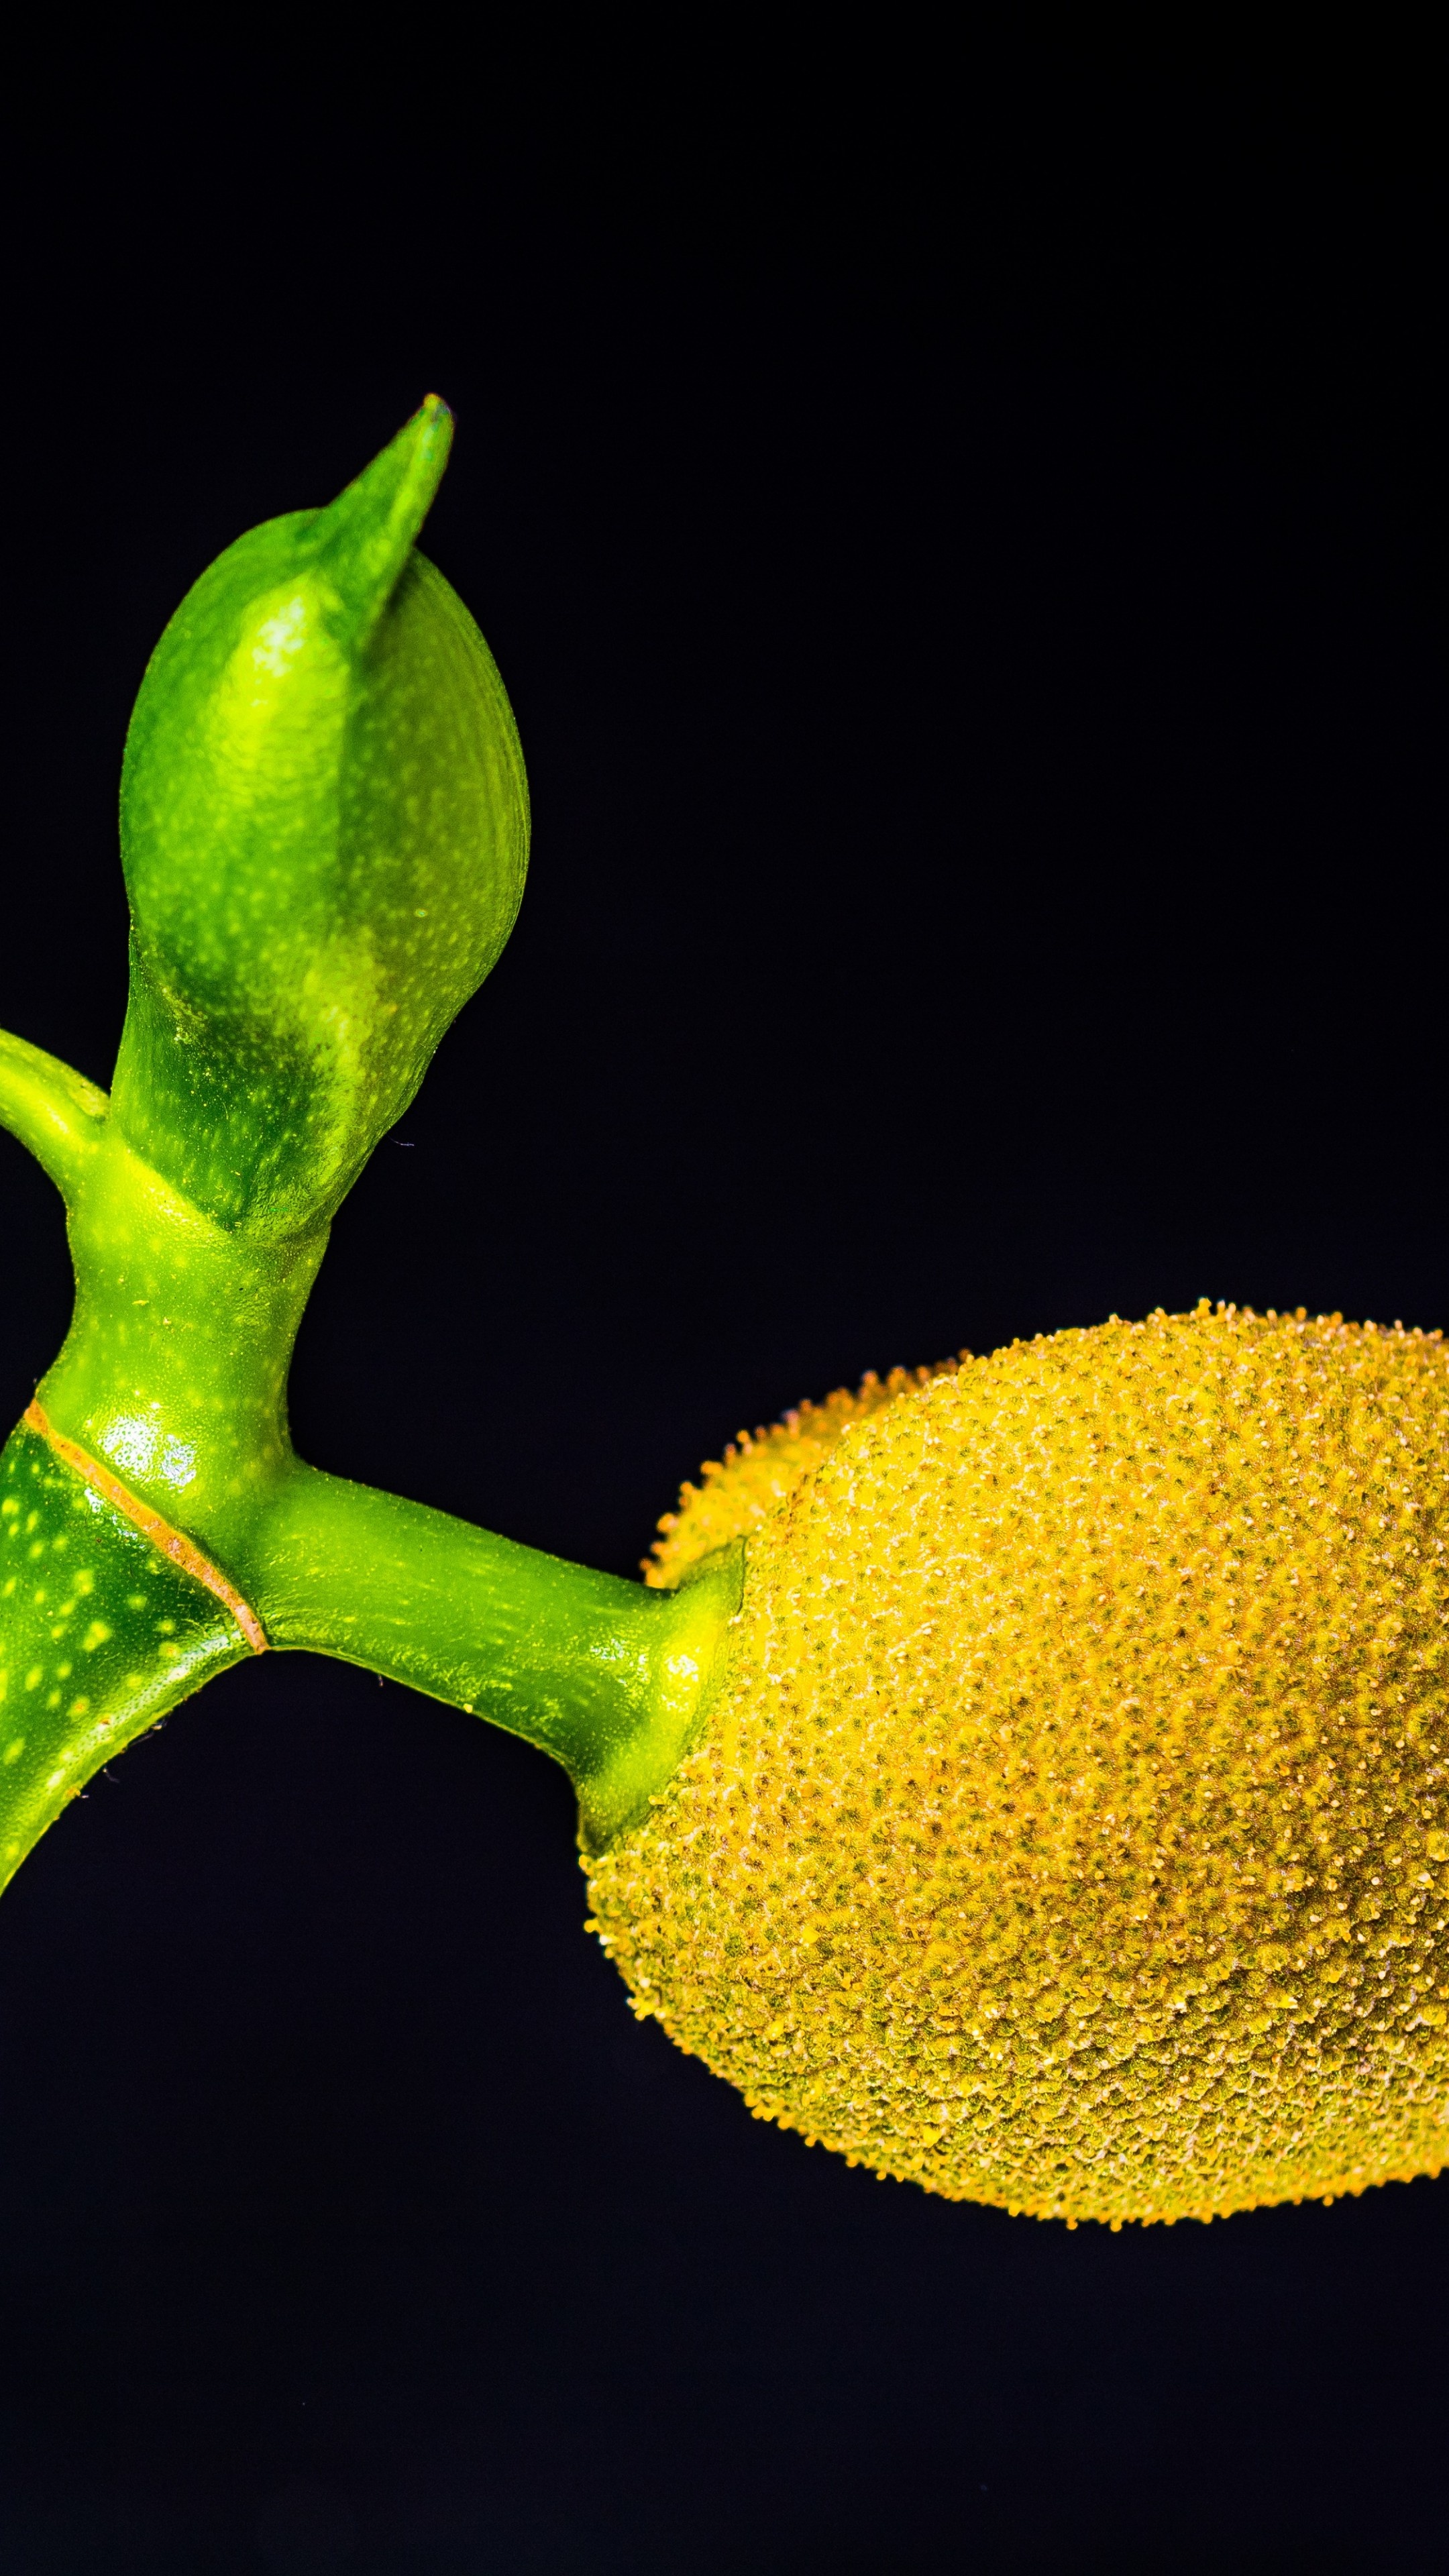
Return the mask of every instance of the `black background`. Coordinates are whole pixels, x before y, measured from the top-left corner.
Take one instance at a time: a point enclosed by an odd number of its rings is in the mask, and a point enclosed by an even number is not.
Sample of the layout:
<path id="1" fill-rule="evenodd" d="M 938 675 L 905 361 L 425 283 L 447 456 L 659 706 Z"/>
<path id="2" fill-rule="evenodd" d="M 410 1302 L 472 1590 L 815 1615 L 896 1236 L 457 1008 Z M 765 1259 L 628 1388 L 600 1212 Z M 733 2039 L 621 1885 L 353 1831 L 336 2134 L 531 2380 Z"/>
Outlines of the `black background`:
<path id="1" fill-rule="evenodd" d="M 862 1372 L 1200 1296 L 1449 1322 L 1445 1212 L 1436 199 L 1428 61 L 1152 55 L 1144 41 L 789 59 L 758 29 L 669 57 L 642 37 L 554 28 L 532 64 L 497 61 L 484 23 L 356 68 L 354 39 L 304 58 L 283 25 L 215 51 L 72 56 L 16 93 L 7 220 L 1 1020 L 106 1079 L 125 999 L 113 794 L 127 711 L 149 648 L 190 579 L 247 524 L 331 496 L 434 385 L 458 410 L 456 455 L 426 542 L 489 634 L 515 703 L 535 795 L 535 871 L 513 944 L 347 1206 L 298 1348 L 293 1424 L 306 1454 L 570 1555 L 631 1572 L 679 1481 L 737 1429 Z M 723 2576 L 965 2571 L 1441 2568 L 1449 2182 L 1115 2238 L 930 2201 L 769 2130 L 646 2024 L 586 1937 L 566 1781 L 525 1747 L 346 1667 L 281 1658 L 224 1677 L 69 1814 L 6 1895 L 0 1932 L 0 2564 L 5 2576 Z M 58 1203 L 5 1142 L 0 1409 L 17 1415 L 64 1330 L 68 1278 Z"/>

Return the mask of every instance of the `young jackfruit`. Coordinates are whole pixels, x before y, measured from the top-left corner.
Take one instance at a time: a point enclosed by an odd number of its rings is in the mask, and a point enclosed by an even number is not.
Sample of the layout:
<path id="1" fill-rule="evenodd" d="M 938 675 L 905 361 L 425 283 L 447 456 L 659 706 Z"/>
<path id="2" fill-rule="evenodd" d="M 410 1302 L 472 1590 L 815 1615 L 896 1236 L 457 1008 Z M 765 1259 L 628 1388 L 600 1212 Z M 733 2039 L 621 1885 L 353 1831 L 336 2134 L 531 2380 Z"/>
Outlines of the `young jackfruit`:
<path id="1" fill-rule="evenodd" d="M 1436 2171 L 1449 2154 L 1449 1793 L 1449 1355 L 1440 1336 L 1203 1306 L 1193 1314 L 1060 1334 L 804 1415 L 813 1435 L 761 1436 L 707 1476 L 668 1529 L 669 1576 L 737 1530 L 753 1532 L 730 1672 L 695 1747 L 641 1823 L 587 1862 L 596 1925 L 645 2014 L 743 2090 L 755 2113 L 929 2190 L 1047 2216 L 1174 2221 Z M 787 1488 L 762 1519 L 770 1476 Z"/>

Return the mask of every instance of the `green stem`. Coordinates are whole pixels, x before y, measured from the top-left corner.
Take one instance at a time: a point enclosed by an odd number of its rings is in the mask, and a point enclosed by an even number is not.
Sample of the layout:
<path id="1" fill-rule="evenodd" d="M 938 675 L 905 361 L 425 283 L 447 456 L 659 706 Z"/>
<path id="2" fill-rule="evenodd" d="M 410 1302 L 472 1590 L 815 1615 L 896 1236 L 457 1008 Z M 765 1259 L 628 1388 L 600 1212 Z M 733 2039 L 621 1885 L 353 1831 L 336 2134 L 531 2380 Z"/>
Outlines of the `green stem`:
<path id="1" fill-rule="evenodd" d="M 106 1094 L 66 1064 L 23 1040 L 0 1029 L 0 1122 L 27 1146 L 68 1201 L 98 1143 L 110 1107 Z"/>
<path id="2" fill-rule="evenodd" d="M 671 1775 L 711 1694 L 742 1583 L 741 1549 L 722 1551 L 675 1591 L 654 1591 L 526 1547 L 428 1507 L 294 1463 L 275 1487 L 236 1565 L 274 1645 L 325 1652 L 378 1671 L 521 1735 L 559 1759 L 575 1782 L 586 1839 L 594 1846 L 609 1839 Z"/>
<path id="3" fill-rule="evenodd" d="M 261 1618 L 270 1645 L 336 1654 L 519 1733 L 561 1761 L 576 1784 L 585 1839 L 597 1847 L 638 1812 L 674 1770 L 717 1682 L 742 1579 L 739 1551 L 724 1552 L 671 1594 L 574 1566 L 414 1503 L 321 1473 L 296 1458 L 286 1419 L 286 1377 L 296 1330 L 327 1239 L 325 1226 L 283 1239 L 225 1226 L 196 1207 L 134 1152 L 104 1095 L 37 1049 L 0 1042 L 0 1117 L 36 1150 L 65 1190 L 78 1296 L 69 1337 L 37 1393 L 46 1421 L 220 1571 Z M 26 1705 L 5 1856 L 13 1860 L 106 1755 L 247 1646 L 234 1622 L 193 1576 L 171 1566 L 165 1600 L 135 1567 L 157 1550 L 119 1510 L 110 1510 L 29 1430 L 7 1450 L 12 1575 L 0 1595 L 0 1703 Z"/>

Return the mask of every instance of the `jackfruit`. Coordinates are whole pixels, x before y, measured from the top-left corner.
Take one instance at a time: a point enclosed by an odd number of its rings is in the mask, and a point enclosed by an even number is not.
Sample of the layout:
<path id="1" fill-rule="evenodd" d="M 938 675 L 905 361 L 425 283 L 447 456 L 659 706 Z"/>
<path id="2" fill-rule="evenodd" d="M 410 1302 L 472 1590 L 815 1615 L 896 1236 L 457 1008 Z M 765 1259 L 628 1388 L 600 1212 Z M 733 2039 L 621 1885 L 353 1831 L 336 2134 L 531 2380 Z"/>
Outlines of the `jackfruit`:
<path id="1" fill-rule="evenodd" d="M 669 1576 L 731 1535 L 747 1533 L 747 1576 L 727 1673 L 698 1740 L 644 1819 L 587 1860 L 594 1925 L 645 2015 L 741 2089 L 754 2113 L 931 2192 L 1075 2222 L 1200 2218 L 1438 2171 L 1449 2152 L 1449 1354 L 1440 1335 L 1202 1304 L 1195 1313 L 1061 1333 L 812 1409 L 809 1434 L 760 1435 L 706 1475 L 666 1531 Z"/>

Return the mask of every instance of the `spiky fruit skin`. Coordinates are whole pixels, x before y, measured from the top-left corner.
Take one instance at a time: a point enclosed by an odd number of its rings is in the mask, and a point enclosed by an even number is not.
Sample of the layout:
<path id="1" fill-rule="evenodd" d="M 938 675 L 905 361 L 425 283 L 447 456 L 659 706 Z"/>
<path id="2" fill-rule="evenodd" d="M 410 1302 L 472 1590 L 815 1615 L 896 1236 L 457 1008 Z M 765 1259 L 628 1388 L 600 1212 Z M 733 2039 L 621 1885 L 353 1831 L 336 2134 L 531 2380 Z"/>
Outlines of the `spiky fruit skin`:
<path id="1" fill-rule="evenodd" d="M 699 1743 L 642 1825 L 591 1862 L 594 1920 L 645 2013 L 740 2088 L 754 2110 L 877 2170 L 943 2193 L 1073 2222 L 1196 2218 L 1436 2171 L 1448 2155 L 1449 1355 L 1438 1337 L 1207 1307 L 1012 1346 L 855 1420 L 753 1537 L 731 1671 Z"/>
<path id="2" fill-rule="evenodd" d="M 956 1364 L 949 1361 L 938 1368 L 894 1369 L 883 1379 L 875 1372 L 866 1373 L 858 1390 L 838 1389 L 819 1403 L 806 1401 L 773 1425 L 740 1431 L 721 1459 L 703 1462 L 700 1486 L 685 1482 L 678 1510 L 661 1516 L 651 1554 L 641 1568 L 651 1588 L 671 1588 L 704 1555 L 760 1528 L 804 1476 L 821 1463 L 845 1431 Z"/>

